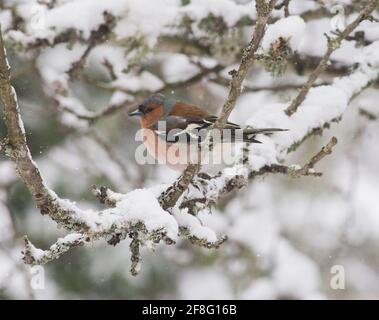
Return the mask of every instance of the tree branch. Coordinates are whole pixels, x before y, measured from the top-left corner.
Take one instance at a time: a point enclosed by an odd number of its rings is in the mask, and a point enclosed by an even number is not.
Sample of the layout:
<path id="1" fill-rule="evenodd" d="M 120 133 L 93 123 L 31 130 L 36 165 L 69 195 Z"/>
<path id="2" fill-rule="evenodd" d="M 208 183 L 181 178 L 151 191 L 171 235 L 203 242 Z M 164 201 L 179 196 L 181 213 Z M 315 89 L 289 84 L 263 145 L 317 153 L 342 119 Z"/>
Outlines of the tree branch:
<path id="1" fill-rule="evenodd" d="M 48 250 L 44 250 L 38 249 L 30 242 L 27 236 L 24 237 L 25 249 L 22 251 L 24 263 L 32 265 L 42 265 L 59 258 L 62 255 L 71 249 L 78 246 L 84 245 L 85 241 L 85 237 L 79 233 L 70 234 L 63 238 L 59 238 L 56 243 L 51 246 Z"/>
<path id="2" fill-rule="evenodd" d="M 104 15 L 104 22 L 96 30 L 92 31 L 90 37 L 88 41 L 89 43 L 87 47 L 82 55 L 79 60 L 73 63 L 67 73 L 71 78 L 76 78 L 85 65 L 86 60 L 89 55 L 94 48 L 99 44 L 104 42 L 108 40 L 108 36 L 109 36 L 112 30 L 115 25 L 115 17 L 111 15 L 104 11 L 103 17 Z"/>
<path id="3" fill-rule="evenodd" d="M 328 42 L 327 49 L 324 55 L 317 66 L 310 75 L 306 83 L 302 88 L 299 93 L 291 103 L 289 107 L 285 111 L 288 116 L 293 115 L 297 110 L 300 105 L 304 100 L 311 87 L 313 86 L 320 73 L 326 69 L 329 60 L 332 53 L 339 48 L 343 40 L 364 20 L 368 19 L 373 10 L 378 6 L 379 0 L 371 0 L 365 7 L 355 20 L 352 21 L 336 38 L 332 38 L 328 37 Z"/>
<path id="4" fill-rule="evenodd" d="M 197 83 L 212 73 L 216 73 L 220 72 L 224 68 L 220 65 L 216 65 L 215 67 L 209 68 L 204 68 L 198 73 L 185 80 L 175 82 L 171 83 L 166 83 L 163 87 L 158 90 L 154 92 L 133 92 L 135 99 L 134 101 L 125 101 L 115 104 L 111 104 L 99 111 L 86 114 L 79 113 L 72 109 L 60 106 L 63 110 L 70 113 L 74 115 L 81 120 L 87 120 L 91 124 L 103 118 L 125 109 L 130 108 L 138 104 L 148 95 L 164 91 L 168 91 L 186 87 L 193 84 Z M 105 87 L 110 90 L 112 90 L 119 88 Z M 60 102 L 56 101 L 58 104 Z M 124 90 L 118 89 L 122 91 Z"/>
<path id="5" fill-rule="evenodd" d="M 313 176 L 318 177 L 322 176 L 322 172 L 316 172 L 313 170 L 314 166 L 326 156 L 331 154 L 333 148 L 337 143 L 337 137 L 332 137 L 328 143 L 315 155 L 310 159 L 308 163 L 307 163 L 301 167 L 293 166 L 288 166 L 276 164 L 271 165 L 262 167 L 259 171 L 252 172 L 249 177 L 252 178 L 269 173 L 277 173 L 287 175 L 294 178 L 297 178 L 301 176 Z"/>
<path id="6" fill-rule="evenodd" d="M 152 243 L 154 245 L 163 242 L 168 245 L 175 243 L 179 230 L 179 225 L 173 217 L 161 209 L 154 194 L 147 190 L 137 190 L 125 195 L 113 194 L 114 197 L 118 196 L 112 207 L 101 211 L 83 210 L 70 201 L 61 199 L 51 190 L 46 186 L 37 165 L 33 160 L 28 146 L 15 91 L 11 84 L 10 70 L 2 37 L 0 31 L 0 97 L 3 103 L 5 122 L 7 129 L 7 140 L 5 144 L 5 151 L 15 164 L 19 175 L 24 182 L 41 212 L 48 215 L 61 226 L 75 233 L 58 240 L 50 249 L 44 251 L 35 248 L 26 237 L 25 239 L 24 262 L 32 264 L 42 264 L 58 258 L 73 247 L 92 241 L 106 238 L 113 245 L 128 237 L 140 246 Z M 218 243 L 219 239 L 213 234 L 211 239 L 198 237 L 195 228 L 193 236 L 204 242 L 211 243 Z M 136 251 L 132 251 L 132 273 L 136 274 Z M 146 206 L 146 199 L 151 207 L 144 213 L 140 212 L 142 207 Z M 129 204 L 130 199 L 134 205 Z"/>
<path id="7" fill-rule="evenodd" d="M 203 174 L 194 181 L 201 191 L 202 196 L 194 197 L 184 198 L 180 205 L 181 209 L 186 208 L 191 214 L 196 215 L 198 211 L 203 210 L 213 204 L 222 197 L 247 185 L 249 180 L 268 174 L 278 174 L 287 175 L 292 178 L 298 178 L 302 176 L 309 176 L 318 177 L 322 176 L 322 173 L 314 171 L 313 167 L 326 156 L 331 154 L 333 148 L 337 143 L 337 138 L 332 137 L 328 143 L 314 156 L 305 164 L 301 167 L 297 165 L 293 165 L 289 166 L 281 164 L 264 165 L 260 170 L 248 173 L 241 167 L 240 172 L 230 177 L 220 173 L 214 176 Z M 216 188 L 213 186 L 220 186 L 224 186 Z"/>
<path id="8" fill-rule="evenodd" d="M 2 101 L 4 109 L 4 118 L 7 129 L 7 138 L 3 145 L 6 153 L 16 164 L 17 170 L 34 199 L 42 214 L 49 214 L 54 218 L 57 213 L 55 209 L 54 198 L 45 184 L 37 166 L 32 159 L 30 151 L 27 144 L 24 126 L 22 121 L 15 91 L 11 84 L 10 73 L 10 67 L 8 63 L 2 36 L 0 30 L 0 97 Z M 69 220 L 69 216 L 65 217 Z"/>

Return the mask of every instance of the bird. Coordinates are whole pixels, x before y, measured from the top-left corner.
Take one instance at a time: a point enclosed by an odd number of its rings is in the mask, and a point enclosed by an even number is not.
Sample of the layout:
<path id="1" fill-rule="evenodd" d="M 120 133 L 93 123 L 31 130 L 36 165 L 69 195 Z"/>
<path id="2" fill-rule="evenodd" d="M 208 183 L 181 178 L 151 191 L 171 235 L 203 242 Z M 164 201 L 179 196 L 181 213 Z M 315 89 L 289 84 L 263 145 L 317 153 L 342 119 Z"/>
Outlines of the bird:
<path id="1" fill-rule="evenodd" d="M 138 117 L 141 128 L 142 140 L 149 153 L 158 163 L 162 163 L 174 170 L 179 171 L 183 171 L 188 164 L 198 161 L 202 164 L 220 164 L 220 162 L 226 163 L 234 160 L 233 147 L 239 143 L 262 143 L 254 137 L 258 134 L 270 134 L 281 131 L 287 131 L 287 129 L 273 128 L 265 128 L 261 129 L 247 128 L 243 129 L 240 125 L 231 122 L 227 122 L 223 130 L 218 135 L 213 133 L 213 149 L 205 156 L 206 152 L 198 147 L 207 140 L 206 139 L 218 117 L 211 114 L 203 108 L 195 105 L 179 101 L 173 97 L 167 97 L 160 93 L 151 95 L 147 98 L 134 109 L 128 112 L 129 117 Z"/>

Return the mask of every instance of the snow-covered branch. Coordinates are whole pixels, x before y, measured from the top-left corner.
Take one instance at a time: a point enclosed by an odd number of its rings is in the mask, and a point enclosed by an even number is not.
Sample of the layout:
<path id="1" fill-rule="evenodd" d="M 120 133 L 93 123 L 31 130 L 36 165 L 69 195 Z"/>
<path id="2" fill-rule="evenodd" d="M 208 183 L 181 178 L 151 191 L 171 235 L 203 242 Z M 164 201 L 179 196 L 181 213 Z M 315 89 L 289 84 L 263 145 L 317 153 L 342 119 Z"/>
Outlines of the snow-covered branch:
<path id="1" fill-rule="evenodd" d="M 289 152 L 293 151 L 315 132 L 320 132 L 341 119 L 351 100 L 379 78 L 379 60 L 376 54 L 379 50 L 379 40 L 362 49 L 361 55 L 356 57 L 356 70 L 350 74 L 333 80 L 332 84 L 315 87 L 310 89 L 300 109 L 290 117 L 285 112 L 287 107 L 286 103 L 268 105 L 252 114 L 250 118 L 245 123 L 252 127 L 287 127 L 289 131 L 270 137 L 259 137 L 264 144 L 250 146 L 246 157 L 242 155 L 233 168 L 226 168 L 215 177 L 210 177 L 206 183 L 194 183 L 201 188 L 191 189 L 183 195 L 183 206 L 188 207 L 188 204 L 196 206 L 190 211 L 197 211 L 196 205 L 204 208 L 203 194 L 207 195 L 206 206 L 215 202 L 224 191 L 238 189 L 247 184 L 247 180 L 266 173 L 272 173 L 287 174 L 292 177 L 297 177 L 309 172 L 315 162 L 327 155 L 337 141 L 333 138 L 330 143 L 304 166 L 285 166 L 281 164 Z M 235 185 L 235 188 L 230 188 L 230 185 Z"/>
<path id="2" fill-rule="evenodd" d="M 59 225 L 74 233 L 60 239 L 46 251 L 35 248 L 26 237 L 25 242 L 24 259 L 26 263 L 37 264 L 46 263 L 59 257 L 73 247 L 102 238 L 110 239 L 109 243 L 114 245 L 129 236 L 132 240 L 132 273 L 136 274 L 137 253 L 141 245 L 154 246 L 162 241 L 167 244 L 172 244 L 176 242 L 179 232 L 180 224 L 174 217 L 160 207 L 156 196 L 152 191 L 142 189 L 133 191 L 125 195 L 107 193 L 107 198 L 112 197 L 113 208 L 100 211 L 88 210 L 82 210 L 71 201 L 62 199 L 46 186 L 37 165 L 33 160 L 27 144 L 25 132 L 15 91 L 10 82 L 10 70 L 2 38 L 0 35 L 0 96 L 4 106 L 5 122 L 7 129 L 7 140 L 5 144 L 5 152 L 15 163 L 19 174 L 33 197 L 36 204 L 43 214 L 47 214 Z M 208 247 L 217 246 L 221 241 L 211 232 L 199 232 L 203 227 L 199 224 L 188 231 L 185 235 Z"/>
<path id="3" fill-rule="evenodd" d="M 45 264 L 53 260 L 58 259 L 61 255 L 65 253 L 69 250 L 75 247 L 83 245 L 85 243 L 85 239 L 83 235 L 79 233 L 73 233 L 69 234 L 63 238 L 59 238 L 56 243 L 51 246 L 48 250 L 42 250 L 35 247 L 29 240 L 27 236 L 24 237 L 25 247 L 22 253 L 24 262 L 31 265 L 40 265 Z"/>
<path id="4" fill-rule="evenodd" d="M 302 176 L 307 176 L 318 177 L 322 176 L 322 172 L 318 172 L 314 170 L 314 166 L 326 156 L 331 154 L 333 148 L 337 143 L 337 138 L 332 137 L 328 143 L 303 166 L 295 165 L 286 165 L 277 163 L 265 165 L 256 171 L 249 171 L 247 167 L 248 158 L 241 158 L 233 168 L 229 168 L 214 176 L 212 176 L 202 173 L 197 176 L 192 183 L 194 187 L 188 193 L 184 195 L 180 205 L 180 209 L 187 209 L 191 214 L 196 215 L 199 211 L 204 210 L 217 203 L 218 200 L 231 192 L 236 191 L 248 185 L 249 181 L 259 176 L 270 174 L 279 174 L 286 175 L 292 178 L 298 178 Z"/>
<path id="5" fill-rule="evenodd" d="M 314 84 L 320 74 L 323 70 L 327 68 L 327 64 L 333 52 L 338 49 L 341 45 L 342 41 L 348 37 L 358 26 L 363 20 L 369 19 L 370 15 L 375 9 L 378 5 L 379 1 L 377 0 L 371 0 L 365 7 L 359 15 L 342 31 L 338 31 L 338 35 L 335 37 L 326 35 L 327 39 L 327 49 L 325 53 L 317 66 L 314 70 L 309 76 L 308 80 L 294 100 L 292 101 L 290 106 L 286 110 L 286 114 L 290 116 L 294 114 L 297 110 L 306 97 L 310 89 Z"/>

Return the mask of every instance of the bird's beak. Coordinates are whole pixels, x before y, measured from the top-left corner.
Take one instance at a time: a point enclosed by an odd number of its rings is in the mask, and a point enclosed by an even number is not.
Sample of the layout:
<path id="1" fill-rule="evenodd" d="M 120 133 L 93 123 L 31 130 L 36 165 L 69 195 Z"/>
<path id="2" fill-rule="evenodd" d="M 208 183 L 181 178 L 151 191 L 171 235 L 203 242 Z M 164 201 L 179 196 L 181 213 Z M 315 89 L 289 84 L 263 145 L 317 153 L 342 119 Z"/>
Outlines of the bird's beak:
<path id="1" fill-rule="evenodd" d="M 133 116 L 142 116 L 143 114 L 142 112 L 137 109 L 133 111 L 129 111 L 128 114 L 128 116 L 132 117 Z"/>

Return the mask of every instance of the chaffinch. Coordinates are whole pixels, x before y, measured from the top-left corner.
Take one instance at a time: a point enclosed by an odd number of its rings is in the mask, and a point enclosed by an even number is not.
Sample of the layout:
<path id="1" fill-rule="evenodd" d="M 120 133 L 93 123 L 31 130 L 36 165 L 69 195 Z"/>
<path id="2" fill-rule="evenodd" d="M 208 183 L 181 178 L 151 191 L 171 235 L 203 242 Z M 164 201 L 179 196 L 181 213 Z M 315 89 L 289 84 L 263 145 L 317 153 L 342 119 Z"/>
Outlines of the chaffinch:
<path id="1" fill-rule="evenodd" d="M 202 164 L 209 164 L 211 163 L 220 164 L 219 162 L 228 163 L 227 159 L 234 159 L 233 149 L 233 145 L 239 142 L 254 143 L 262 143 L 254 138 L 259 133 L 268 134 L 278 131 L 285 131 L 286 129 L 273 128 L 255 129 L 248 128 L 243 130 L 238 124 L 227 122 L 226 126 L 217 139 L 213 138 L 214 143 L 210 158 L 205 159 L 204 152 L 199 150 L 199 145 L 205 138 L 210 131 L 211 126 L 215 123 L 217 117 L 210 114 L 207 111 L 200 107 L 180 102 L 172 98 L 167 98 L 161 94 L 154 94 L 146 99 L 134 110 L 128 113 L 129 116 L 138 116 L 141 127 L 142 139 L 148 151 L 159 163 L 163 163 L 175 170 L 181 171 L 190 163 L 194 163 L 200 160 Z M 199 159 L 199 152 L 201 156 Z"/>

